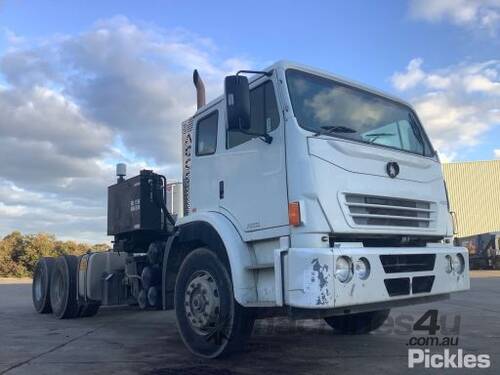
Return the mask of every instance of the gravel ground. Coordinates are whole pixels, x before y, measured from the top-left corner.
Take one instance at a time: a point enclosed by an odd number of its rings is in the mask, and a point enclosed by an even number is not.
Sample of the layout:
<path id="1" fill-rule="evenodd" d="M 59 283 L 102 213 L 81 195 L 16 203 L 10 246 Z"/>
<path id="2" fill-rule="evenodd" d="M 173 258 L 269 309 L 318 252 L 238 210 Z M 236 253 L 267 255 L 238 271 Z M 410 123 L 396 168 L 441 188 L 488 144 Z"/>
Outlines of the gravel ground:
<path id="1" fill-rule="evenodd" d="M 103 308 L 96 317 L 71 320 L 56 320 L 52 315 L 37 315 L 31 305 L 31 286 L 28 280 L 0 279 L 0 374 L 115 374 L 253 374 L 257 373 L 316 374 L 399 374 L 407 371 L 413 374 L 441 373 L 441 370 L 430 370 L 420 367 L 408 370 L 408 341 L 414 334 L 408 329 L 427 309 L 438 309 L 442 328 L 451 329 L 458 319 L 459 333 L 448 333 L 459 338 L 458 347 L 469 353 L 490 355 L 492 366 L 488 369 L 447 370 L 451 373 L 463 373 L 500 374 L 500 271 L 473 271 L 470 291 L 454 295 L 450 300 L 431 304 L 395 309 L 384 326 L 371 334 L 362 336 L 344 336 L 336 334 L 322 321 L 307 320 L 292 322 L 284 318 L 259 320 L 245 352 L 223 360 L 204 360 L 194 357 L 185 349 L 177 333 L 174 313 L 161 311 L 141 311 L 134 308 Z M 434 352 L 443 352 L 443 347 L 430 349 Z"/>

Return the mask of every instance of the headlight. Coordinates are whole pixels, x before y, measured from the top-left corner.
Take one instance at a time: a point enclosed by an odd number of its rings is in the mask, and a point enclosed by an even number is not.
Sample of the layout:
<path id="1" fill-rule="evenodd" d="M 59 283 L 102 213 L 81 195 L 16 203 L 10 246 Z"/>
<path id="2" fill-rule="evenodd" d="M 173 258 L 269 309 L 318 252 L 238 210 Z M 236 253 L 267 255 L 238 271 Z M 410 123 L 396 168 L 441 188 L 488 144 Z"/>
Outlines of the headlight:
<path id="1" fill-rule="evenodd" d="M 465 268 L 465 262 L 464 258 L 462 254 L 457 254 L 453 256 L 452 257 L 452 266 L 453 270 L 459 274 L 463 273 L 463 272 Z"/>
<path id="2" fill-rule="evenodd" d="M 445 269 L 446 273 L 451 273 L 453 270 L 453 261 L 451 256 L 450 255 L 446 255 L 445 258 Z"/>
<path id="3" fill-rule="evenodd" d="M 352 263 L 350 258 L 345 256 L 337 257 L 335 271 L 335 276 L 340 282 L 344 283 L 349 281 L 352 277 Z"/>
<path id="4" fill-rule="evenodd" d="M 369 261 L 365 258 L 363 257 L 361 258 L 355 262 L 354 267 L 354 272 L 358 278 L 359 277 L 362 280 L 366 280 L 368 277 L 370 273 L 370 266 Z"/>

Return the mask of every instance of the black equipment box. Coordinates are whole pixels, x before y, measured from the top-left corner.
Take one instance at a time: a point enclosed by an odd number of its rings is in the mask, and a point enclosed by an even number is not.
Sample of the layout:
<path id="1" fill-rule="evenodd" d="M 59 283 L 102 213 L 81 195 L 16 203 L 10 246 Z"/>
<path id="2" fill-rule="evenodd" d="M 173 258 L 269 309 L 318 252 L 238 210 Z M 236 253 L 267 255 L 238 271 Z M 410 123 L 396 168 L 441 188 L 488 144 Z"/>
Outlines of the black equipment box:
<path id="1" fill-rule="evenodd" d="M 108 187 L 108 214 L 107 231 L 108 235 L 116 235 L 138 231 L 158 231 L 162 230 L 164 223 L 162 211 L 162 201 L 164 202 L 166 195 L 165 191 L 166 181 L 163 176 L 156 174 L 149 170 L 142 170 L 139 175 L 126 180 L 120 181 L 113 185 Z"/>

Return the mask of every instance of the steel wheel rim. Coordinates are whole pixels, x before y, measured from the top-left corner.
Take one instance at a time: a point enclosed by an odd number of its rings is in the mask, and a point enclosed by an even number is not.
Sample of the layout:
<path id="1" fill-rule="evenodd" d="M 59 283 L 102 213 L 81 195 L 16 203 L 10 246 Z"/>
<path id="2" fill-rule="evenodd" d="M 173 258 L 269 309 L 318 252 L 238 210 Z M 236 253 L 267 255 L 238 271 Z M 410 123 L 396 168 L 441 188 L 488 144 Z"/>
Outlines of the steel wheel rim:
<path id="1" fill-rule="evenodd" d="M 220 317 L 220 296 L 218 287 L 215 279 L 208 271 L 199 271 L 193 274 L 186 288 L 184 301 L 186 318 L 193 330 L 200 335 L 207 335 L 216 327 Z"/>

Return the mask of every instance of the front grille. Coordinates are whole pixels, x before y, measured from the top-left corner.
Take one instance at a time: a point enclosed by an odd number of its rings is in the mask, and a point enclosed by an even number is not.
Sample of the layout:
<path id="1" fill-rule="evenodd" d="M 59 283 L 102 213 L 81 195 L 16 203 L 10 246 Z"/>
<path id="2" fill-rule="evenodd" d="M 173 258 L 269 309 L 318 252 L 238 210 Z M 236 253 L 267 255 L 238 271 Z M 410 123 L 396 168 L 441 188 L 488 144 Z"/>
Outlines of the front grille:
<path id="1" fill-rule="evenodd" d="M 427 293 L 431 291 L 435 276 L 420 276 L 418 277 L 414 277 L 412 280 L 412 290 L 413 294 L 423 293 Z"/>
<path id="2" fill-rule="evenodd" d="M 345 196 L 345 201 L 352 219 L 354 223 L 358 225 L 379 226 L 387 226 L 421 228 L 429 228 L 434 220 L 435 211 L 432 202 L 406 199 L 347 193 Z"/>
<path id="3" fill-rule="evenodd" d="M 410 284 L 410 277 L 403 278 L 385 279 L 384 282 L 388 293 L 390 297 L 400 296 L 405 295 L 409 295 L 411 290 L 412 294 L 427 293 L 431 292 L 435 276 L 419 276 L 417 277 L 413 277 Z"/>
<path id="4" fill-rule="evenodd" d="M 410 292 L 410 279 L 408 278 L 397 278 L 393 279 L 385 279 L 384 282 L 389 295 L 391 297 L 395 296 L 408 295 Z"/>
<path id="5" fill-rule="evenodd" d="M 434 254 L 392 254 L 390 255 L 380 255 L 380 259 L 384 269 L 385 273 L 415 272 L 426 271 L 432 271 L 434 267 L 436 255 Z"/>

